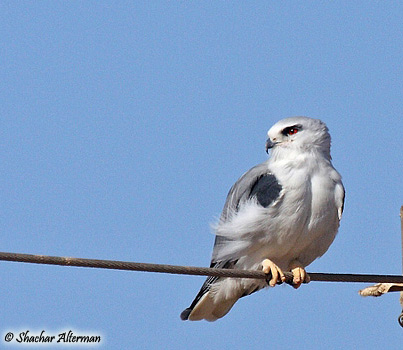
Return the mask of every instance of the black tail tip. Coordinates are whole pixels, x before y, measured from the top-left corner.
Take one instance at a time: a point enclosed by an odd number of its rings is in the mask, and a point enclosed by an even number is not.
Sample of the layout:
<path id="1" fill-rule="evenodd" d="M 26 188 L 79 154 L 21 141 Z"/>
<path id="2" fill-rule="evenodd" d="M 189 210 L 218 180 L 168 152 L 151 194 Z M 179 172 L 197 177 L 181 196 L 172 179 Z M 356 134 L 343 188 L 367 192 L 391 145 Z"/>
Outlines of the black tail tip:
<path id="1" fill-rule="evenodd" d="M 187 321 L 192 310 L 191 308 L 188 308 L 184 310 L 180 315 L 181 320 L 185 321 L 186 319 Z"/>

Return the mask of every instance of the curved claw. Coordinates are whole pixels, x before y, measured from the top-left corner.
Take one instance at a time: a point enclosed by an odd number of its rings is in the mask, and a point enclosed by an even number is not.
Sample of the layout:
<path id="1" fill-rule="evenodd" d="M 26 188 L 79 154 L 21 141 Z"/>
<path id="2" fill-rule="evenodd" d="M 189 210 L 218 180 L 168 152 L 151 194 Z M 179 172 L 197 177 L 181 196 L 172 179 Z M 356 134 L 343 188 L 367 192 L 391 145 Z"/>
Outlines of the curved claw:
<path id="1" fill-rule="evenodd" d="M 287 279 L 286 278 L 282 270 L 275 264 L 270 260 L 266 259 L 262 261 L 262 269 L 264 273 L 269 274 L 271 273 L 271 278 L 268 282 L 268 284 L 272 287 L 274 287 L 278 282 L 280 278 L 281 283 L 285 281 Z"/>
<path id="2" fill-rule="evenodd" d="M 290 264 L 290 268 L 293 275 L 293 286 L 296 290 L 297 289 L 301 286 L 302 283 L 308 283 L 310 282 L 310 278 L 308 274 L 306 272 L 304 267 L 299 261 L 295 260 Z"/>

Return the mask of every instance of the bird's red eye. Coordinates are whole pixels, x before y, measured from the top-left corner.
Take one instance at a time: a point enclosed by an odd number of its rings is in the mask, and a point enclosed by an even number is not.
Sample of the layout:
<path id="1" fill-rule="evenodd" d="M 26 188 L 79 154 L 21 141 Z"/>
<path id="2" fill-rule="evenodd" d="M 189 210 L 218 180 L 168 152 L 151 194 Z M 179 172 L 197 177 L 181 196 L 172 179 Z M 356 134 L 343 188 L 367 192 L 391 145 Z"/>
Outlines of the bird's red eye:
<path id="1" fill-rule="evenodd" d="M 299 125 L 290 126 L 285 128 L 280 132 L 285 136 L 289 136 L 293 135 L 297 133 L 301 130 L 302 130 L 302 126 L 298 124 Z"/>

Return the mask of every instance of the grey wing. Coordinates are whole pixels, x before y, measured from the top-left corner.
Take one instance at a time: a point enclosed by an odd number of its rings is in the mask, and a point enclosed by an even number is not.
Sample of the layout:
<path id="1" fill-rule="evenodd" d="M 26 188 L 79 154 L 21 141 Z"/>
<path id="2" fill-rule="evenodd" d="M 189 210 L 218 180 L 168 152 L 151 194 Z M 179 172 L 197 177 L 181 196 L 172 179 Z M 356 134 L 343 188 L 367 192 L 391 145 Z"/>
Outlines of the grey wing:
<path id="1" fill-rule="evenodd" d="M 345 194 L 345 189 L 342 183 L 340 182 L 336 187 L 335 192 L 336 202 L 338 206 L 338 216 L 340 222 L 344 210 Z"/>
<path id="2" fill-rule="evenodd" d="M 242 201 L 249 199 L 255 195 L 258 201 L 262 206 L 266 207 L 271 204 L 271 202 L 277 198 L 282 188 L 274 175 L 269 172 L 267 165 L 267 161 L 254 167 L 240 177 L 238 181 L 233 185 L 228 194 L 220 220 L 227 221 L 232 214 L 237 212 Z"/>
<path id="3" fill-rule="evenodd" d="M 266 163 L 262 163 L 249 170 L 233 185 L 228 194 L 220 220 L 228 220 L 230 216 L 237 212 L 242 202 L 255 197 L 258 203 L 264 207 L 267 207 L 279 197 L 282 188 L 274 175 L 270 173 Z M 210 290 L 211 286 L 220 279 L 217 277 L 208 277 L 190 306 L 181 313 L 181 319 L 186 320 L 194 308 L 204 295 Z M 216 261 L 212 259 L 210 267 L 215 268 L 233 268 L 238 259 L 231 259 Z M 231 240 L 222 236 L 216 236 L 213 253 L 214 257 L 214 251 L 219 246 L 227 243 Z M 245 295 L 252 293 L 254 289 L 245 293 Z"/>
<path id="4" fill-rule="evenodd" d="M 247 172 L 233 185 L 228 194 L 220 220 L 225 222 L 230 219 L 230 217 L 238 212 L 240 206 L 243 202 L 255 197 L 257 201 L 262 207 L 267 207 L 275 201 L 279 197 L 282 187 L 275 176 L 270 172 L 266 162 L 254 167 Z M 216 254 L 214 252 L 227 242 L 232 241 L 229 238 L 216 235 L 213 251 L 213 258 Z M 212 264 L 218 262 L 213 259 Z"/>

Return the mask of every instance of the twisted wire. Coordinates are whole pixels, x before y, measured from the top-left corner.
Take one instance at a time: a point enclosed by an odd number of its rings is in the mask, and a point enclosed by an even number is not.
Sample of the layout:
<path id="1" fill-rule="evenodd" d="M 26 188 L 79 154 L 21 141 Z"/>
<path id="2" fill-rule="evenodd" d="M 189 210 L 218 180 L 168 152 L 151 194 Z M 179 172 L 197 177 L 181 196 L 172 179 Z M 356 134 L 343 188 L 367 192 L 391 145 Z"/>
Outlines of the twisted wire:
<path id="1" fill-rule="evenodd" d="M 0 260 L 5 261 L 66 266 L 109 269 L 174 274 L 190 275 L 224 277 L 241 278 L 266 279 L 270 279 L 271 276 L 259 271 L 228 269 L 214 268 L 160 264 L 107 260 L 66 257 L 37 255 L 4 252 L 0 252 Z M 403 276 L 399 275 L 384 275 L 362 274 L 330 273 L 308 273 L 311 281 L 332 282 L 354 282 L 377 283 L 403 283 Z M 291 284 L 293 276 L 291 272 L 285 272 L 286 282 Z"/>

